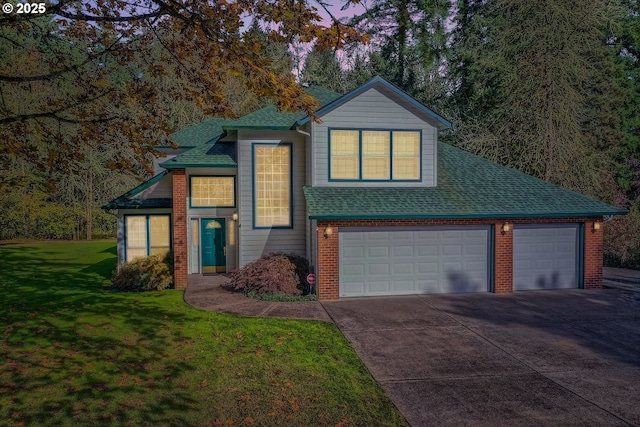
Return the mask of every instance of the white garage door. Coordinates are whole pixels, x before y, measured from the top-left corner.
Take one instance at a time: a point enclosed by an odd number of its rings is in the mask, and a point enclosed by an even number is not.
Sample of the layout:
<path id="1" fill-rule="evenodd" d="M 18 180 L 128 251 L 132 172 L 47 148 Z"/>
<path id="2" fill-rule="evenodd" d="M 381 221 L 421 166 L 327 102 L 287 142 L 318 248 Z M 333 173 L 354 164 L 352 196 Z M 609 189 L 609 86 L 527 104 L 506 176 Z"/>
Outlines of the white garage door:
<path id="1" fill-rule="evenodd" d="M 488 245 L 489 227 L 479 227 L 470 226 L 457 228 L 445 227 L 413 228 L 378 228 L 374 231 L 357 228 L 339 230 L 339 244 L 340 296 L 362 296 L 462 292 L 486 292 L 488 288 Z"/>
<path id="2" fill-rule="evenodd" d="M 515 225 L 513 240 L 513 290 L 519 290 L 574 288 L 578 286 L 578 224 L 537 225 L 531 224 L 529 225 Z"/>

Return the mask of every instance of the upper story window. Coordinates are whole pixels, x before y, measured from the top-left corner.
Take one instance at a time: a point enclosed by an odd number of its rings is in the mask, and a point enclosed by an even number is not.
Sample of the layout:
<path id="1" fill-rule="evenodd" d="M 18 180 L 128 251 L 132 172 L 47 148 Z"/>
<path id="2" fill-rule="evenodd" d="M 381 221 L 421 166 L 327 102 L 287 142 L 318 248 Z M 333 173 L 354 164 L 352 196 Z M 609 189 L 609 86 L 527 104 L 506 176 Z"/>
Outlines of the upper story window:
<path id="1" fill-rule="evenodd" d="M 190 179 L 190 203 L 191 207 L 235 207 L 235 176 L 192 176 Z"/>
<path id="2" fill-rule="evenodd" d="M 170 248 L 170 224 L 169 215 L 125 215 L 126 239 L 126 260 L 130 261 L 135 258 L 148 256 L 154 254 L 163 254 L 168 252 Z"/>
<path id="3" fill-rule="evenodd" d="M 421 131 L 369 130 L 338 130 L 334 129 L 330 131 L 329 156 L 330 180 L 361 181 L 413 181 L 420 180 L 421 174 L 420 149 Z"/>
<path id="4" fill-rule="evenodd" d="M 254 187 L 254 228 L 292 227 L 292 158 L 291 151 L 293 146 L 289 143 L 253 143 Z"/>

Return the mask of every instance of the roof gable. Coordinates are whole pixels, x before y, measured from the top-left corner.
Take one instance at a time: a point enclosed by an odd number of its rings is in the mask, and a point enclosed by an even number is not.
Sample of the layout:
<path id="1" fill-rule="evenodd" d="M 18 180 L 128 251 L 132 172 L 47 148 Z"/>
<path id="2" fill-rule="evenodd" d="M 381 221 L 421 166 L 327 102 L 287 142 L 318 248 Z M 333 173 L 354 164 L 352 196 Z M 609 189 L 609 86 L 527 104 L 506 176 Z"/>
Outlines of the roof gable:
<path id="1" fill-rule="evenodd" d="M 118 197 L 102 206 L 101 208 L 106 210 L 117 209 L 124 209 L 128 208 L 132 209 L 143 208 L 169 208 L 172 206 L 172 202 L 171 198 L 137 198 L 136 196 L 156 184 L 166 176 L 169 174 L 169 171 L 165 171 L 158 174 Z"/>
<path id="2" fill-rule="evenodd" d="M 421 103 L 398 87 L 387 81 L 381 77 L 377 76 L 361 86 L 323 106 L 316 111 L 316 115 L 320 117 L 343 105 L 349 101 L 371 89 L 374 88 L 379 92 L 405 108 L 413 114 L 421 118 L 435 127 L 440 130 L 446 129 L 454 127 L 452 123 Z M 301 126 L 307 123 L 312 119 L 308 115 L 298 121 L 297 125 Z"/>

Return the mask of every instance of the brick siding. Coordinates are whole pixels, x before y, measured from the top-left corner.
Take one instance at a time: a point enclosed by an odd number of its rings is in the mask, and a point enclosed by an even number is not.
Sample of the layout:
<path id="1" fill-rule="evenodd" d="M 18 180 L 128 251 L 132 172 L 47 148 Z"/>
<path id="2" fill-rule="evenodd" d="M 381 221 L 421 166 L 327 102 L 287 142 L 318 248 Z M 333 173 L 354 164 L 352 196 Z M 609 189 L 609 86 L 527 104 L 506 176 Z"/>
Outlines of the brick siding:
<path id="1" fill-rule="evenodd" d="M 520 223 L 584 223 L 585 264 L 584 273 L 584 288 L 602 288 L 603 248 L 603 237 L 602 220 L 597 217 L 567 217 L 563 218 L 457 219 L 398 219 L 376 220 L 338 220 L 332 221 L 318 220 L 317 231 L 318 243 L 317 254 L 318 258 L 317 277 L 318 299 L 325 300 L 339 299 L 339 243 L 338 236 L 340 227 L 412 226 L 451 225 L 495 225 L 494 287 L 495 293 L 511 293 L 513 289 L 513 225 Z M 333 233 L 328 238 L 323 234 L 327 226 L 331 226 Z M 601 229 L 593 232 L 593 221 L 600 221 Z M 510 223 L 510 229 L 507 233 L 502 232 L 502 225 L 506 222 Z"/>
<path id="2" fill-rule="evenodd" d="M 175 288 L 180 289 L 186 288 L 188 275 L 188 260 L 187 256 L 188 252 L 187 241 L 187 189 L 186 174 L 184 169 L 176 169 L 172 171 L 173 193 L 173 213 L 172 217 L 173 223 L 173 230 L 172 234 L 173 240 L 174 268 L 174 280 Z"/>

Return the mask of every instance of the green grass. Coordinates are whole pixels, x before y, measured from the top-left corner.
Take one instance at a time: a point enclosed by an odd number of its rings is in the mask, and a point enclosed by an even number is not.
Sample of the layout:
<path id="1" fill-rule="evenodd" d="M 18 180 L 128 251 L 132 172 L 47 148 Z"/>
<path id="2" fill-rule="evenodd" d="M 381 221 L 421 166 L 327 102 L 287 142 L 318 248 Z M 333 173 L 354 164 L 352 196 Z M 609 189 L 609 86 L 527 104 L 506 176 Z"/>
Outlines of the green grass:
<path id="1" fill-rule="evenodd" d="M 77 426 L 95 425 L 206 426 L 228 425 L 285 426 L 393 426 L 406 424 L 334 325 L 311 321 L 245 318 L 197 310 L 184 303 L 182 292 L 177 290 L 148 293 L 123 293 L 107 290 L 108 278 L 115 265 L 115 245 L 113 241 L 93 242 L 43 242 L 0 245 L 0 425 Z"/>

